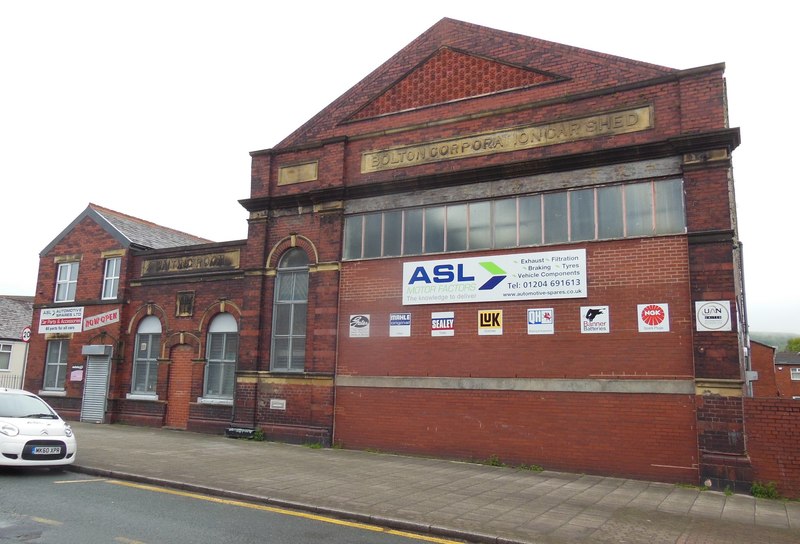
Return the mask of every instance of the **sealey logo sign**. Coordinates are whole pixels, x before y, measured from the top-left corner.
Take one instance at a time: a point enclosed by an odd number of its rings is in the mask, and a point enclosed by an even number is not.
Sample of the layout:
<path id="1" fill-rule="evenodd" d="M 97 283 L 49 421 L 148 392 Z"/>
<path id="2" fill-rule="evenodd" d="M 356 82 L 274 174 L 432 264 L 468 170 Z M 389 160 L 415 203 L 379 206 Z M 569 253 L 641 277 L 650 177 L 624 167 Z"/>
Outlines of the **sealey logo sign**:
<path id="1" fill-rule="evenodd" d="M 403 263 L 403 305 L 498 301 L 570 298 L 587 298 L 586 267 L 586 254 L 584 249 L 504 255 Z"/>

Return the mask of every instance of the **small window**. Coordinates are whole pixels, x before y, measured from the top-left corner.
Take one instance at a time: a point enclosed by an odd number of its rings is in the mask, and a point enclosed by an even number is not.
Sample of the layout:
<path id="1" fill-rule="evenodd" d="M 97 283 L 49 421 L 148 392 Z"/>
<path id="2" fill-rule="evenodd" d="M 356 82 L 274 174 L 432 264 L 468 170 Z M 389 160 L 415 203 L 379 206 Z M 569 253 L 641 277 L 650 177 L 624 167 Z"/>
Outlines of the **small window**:
<path id="1" fill-rule="evenodd" d="M 652 186 L 649 182 L 624 186 L 625 201 L 626 236 L 639 236 L 652 235 L 653 231 L 652 194 Z"/>
<path id="2" fill-rule="evenodd" d="M 55 302 L 70 302 L 75 300 L 79 265 L 78 261 L 59 264 L 57 274 L 55 298 Z"/>
<path id="3" fill-rule="evenodd" d="M 68 340 L 50 340 L 47 345 L 47 350 L 45 366 L 45 374 L 43 388 L 46 390 L 63 390 L 66 376 L 68 344 Z"/>
<path id="4" fill-rule="evenodd" d="M 584 189 L 570 192 L 570 232 L 572 241 L 580 241 L 593 240 L 595 237 L 595 220 L 594 197 L 594 189 Z"/>
<path id="5" fill-rule="evenodd" d="M 117 298 L 119 285 L 121 261 L 121 257 L 115 257 L 106 259 L 102 294 L 102 299 L 113 299 Z"/>
<path id="6" fill-rule="evenodd" d="M 438 253 L 444 251 L 445 223 L 445 207 L 440 207 L 428 208 L 424 210 L 424 228 L 425 234 L 424 238 L 425 242 L 424 253 Z"/>
<path id="7" fill-rule="evenodd" d="M 544 221 L 545 227 L 544 233 L 545 243 L 549 244 L 565 242 L 568 241 L 568 224 L 567 199 L 567 192 L 544 194 L 544 209 L 545 217 Z"/>
<path id="8" fill-rule="evenodd" d="M 5 371 L 10 370 L 10 364 L 12 349 L 12 344 L 0 344 L 0 371 Z"/>
<path id="9" fill-rule="evenodd" d="M 478 249 L 490 249 L 492 244 L 491 229 L 491 203 L 487 201 L 483 202 L 473 203 L 469 205 L 469 249 L 473 250 Z"/>
<path id="10" fill-rule="evenodd" d="M 800 381 L 800 367 L 791 367 L 790 372 L 791 380 L 796 381 Z"/>

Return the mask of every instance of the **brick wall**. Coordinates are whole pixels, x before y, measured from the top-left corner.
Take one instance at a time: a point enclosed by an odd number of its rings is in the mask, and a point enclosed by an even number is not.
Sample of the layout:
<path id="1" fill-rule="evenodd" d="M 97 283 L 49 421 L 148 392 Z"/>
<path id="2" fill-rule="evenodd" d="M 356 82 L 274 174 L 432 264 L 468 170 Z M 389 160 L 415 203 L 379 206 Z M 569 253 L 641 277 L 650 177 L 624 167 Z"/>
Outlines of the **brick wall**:
<path id="1" fill-rule="evenodd" d="M 495 456 L 509 465 L 536 464 L 548 469 L 653 479 L 663 481 L 697 483 L 697 455 L 693 397 L 678 395 L 626 395 L 534 392 L 394 390 L 338 387 L 337 392 L 335 442 L 349 448 L 372 448 L 385 451 L 429 455 L 479 461 Z"/>
<path id="2" fill-rule="evenodd" d="M 762 483 L 775 482 L 779 491 L 783 496 L 791 498 L 800 498 L 800 402 L 790 399 L 748 398 L 744 399 L 745 431 L 747 450 L 752 462 L 754 481 Z"/>

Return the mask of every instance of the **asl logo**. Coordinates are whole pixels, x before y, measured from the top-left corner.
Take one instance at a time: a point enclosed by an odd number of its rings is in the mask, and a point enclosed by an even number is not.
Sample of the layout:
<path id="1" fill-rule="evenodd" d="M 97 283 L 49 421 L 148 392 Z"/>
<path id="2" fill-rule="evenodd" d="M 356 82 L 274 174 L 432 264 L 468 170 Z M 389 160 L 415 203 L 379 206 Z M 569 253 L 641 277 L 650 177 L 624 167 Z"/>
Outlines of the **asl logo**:
<path id="1" fill-rule="evenodd" d="M 465 272 L 465 263 L 460 263 L 456 264 L 442 264 L 434 266 L 430 272 L 425 266 L 416 266 L 407 284 L 412 286 L 416 283 L 433 284 L 439 284 L 472 282 L 476 281 L 476 277 Z M 507 276 L 505 271 L 495 263 L 491 262 L 480 262 L 479 265 L 493 276 L 477 289 L 482 290 L 491 290 L 503 281 Z"/>

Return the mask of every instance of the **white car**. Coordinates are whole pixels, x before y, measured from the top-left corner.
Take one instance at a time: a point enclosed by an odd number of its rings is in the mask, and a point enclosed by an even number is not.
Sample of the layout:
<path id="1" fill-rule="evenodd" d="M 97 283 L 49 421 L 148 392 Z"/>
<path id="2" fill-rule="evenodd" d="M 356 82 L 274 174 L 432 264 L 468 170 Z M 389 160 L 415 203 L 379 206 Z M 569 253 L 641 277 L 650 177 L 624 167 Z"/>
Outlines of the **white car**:
<path id="1" fill-rule="evenodd" d="M 72 429 L 49 405 L 38 396 L 23 390 L 0 388 L 0 466 L 51 466 L 68 465 L 75 461 L 77 445 Z"/>

